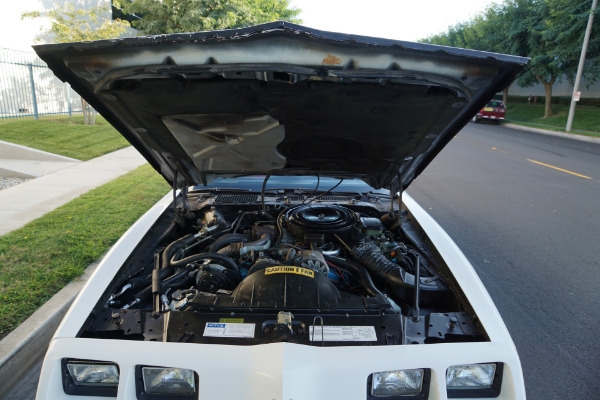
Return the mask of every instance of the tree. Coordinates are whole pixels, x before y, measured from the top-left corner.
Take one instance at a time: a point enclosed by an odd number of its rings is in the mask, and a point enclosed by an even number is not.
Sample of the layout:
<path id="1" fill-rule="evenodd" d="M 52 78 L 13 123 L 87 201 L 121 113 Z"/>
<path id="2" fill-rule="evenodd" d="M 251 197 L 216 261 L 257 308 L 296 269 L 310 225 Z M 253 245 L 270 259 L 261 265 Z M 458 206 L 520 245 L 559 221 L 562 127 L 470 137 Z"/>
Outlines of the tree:
<path id="1" fill-rule="evenodd" d="M 90 9 L 86 9 L 76 8 L 72 3 L 65 3 L 65 5 L 50 11 L 42 12 L 38 11 L 26 12 L 22 14 L 22 19 L 29 18 L 48 18 L 51 24 L 49 29 L 44 32 L 52 36 L 52 42 L 67 42 L 86 41 L 115 38 L 126 32 L 130 25 L 127 21 L 115 20 L 103 15 L 107 11 L 105 6 L 101 5 Z M 92 111 L 86 102 L 82 99 L 82 107 L 85 123 L 95 125 L 95 111 Z"/>
<path id="2" fill-rule="evenodd" d="M 550 13 L 550 8 L 545 0 L 508 0 L 505 13 L 512 23 L 512 30 L 521 41 L 516 54 L 531 57 L 530 63 L 518 79 L 518 84 L 523 87 L 533 85 L 536 81 L 541 83 L 544 87 L 545 93 L 545 102 L 544 119 L 553 115 L 551 99 L 553 85 L 562 74 L 559 61 L 550 54 L 556 39 L 547 32 L 547 23 Z"/>
<path id="3" fill-rule="evenodd" d="M 126 13 L 134 16 L 131 24 L 143 34 L 149 35 L 214 30 L 241 27 L 278 20 L 286 20 L 292 22 L 302 22 L 297 17 L 300 12 L 299 9 L 289 8 L 289 0 L 115 0 L 114 5 Z"/>
<path id="4" fill-rule="evenodd" d="M 102 5 L 89 9 L 76 8 L 72 3 L 65 3 L 65 5 L 50 11 L 42 12 L 38 11 L 26 12 L 22 14 L 22 19 L 29 18 L 48 18 L 51 22 L 51 27 L 45 32 L 53 36 L 53 42 L 67 42 L 86 41 L 115 38 L 126 32 L 130 25 L 127 21 L 117 20 L 113 20 L 102 15 L 106 11 L 106 7 Z"/>
<path id="5" fill-rule="evenodd" d="M 506 22 L 503 18 L 500 6 L 496 4 L 492 4 L 481 14 L 474 17 L 471 21 L 459 23 L 453 26 L 448 27 L 448 32 L 432 36 L 421 41 L 435 44 L 494 52 L 499 53 L 511 53 L 505 46 L 506 32 Z M 508 98 L 508 87 L 503 90 L 503 100 L 506 105 Z"/>
<path id="6" fill-rule="evenodd" d="M 567 49 L 561 54 L 556 51 L 560 30 L 557 24 L 550 30 L 552 14 L 561 7 L 565 0 L 505 0 L 502 4 L 494 5 L 487 8 L 483 14 L 476 17 L 468 23 L 461 23 L 449 28 L 447 33 L 428 38 L 423 41 L 439 44 L 447 40 L 450 45 L 522 56 L 531 57 L 531 61 L 523 72 L 517 77 L 517 82 L 521 87 L 526 87 L 538 82 L 544 86 L 545 92 L 545 107 L 544 118 L 552 116 L 552 87 L 559 77 L 564 73 L 565 54 L 573 51 L 572 44 L 567 45 Z"/>
<path id="7" fill-rule="evenodd" d="M 420 41 L 435 44 L 467 48 L 500 53 L 508 53 L 512 52 L 506 47 L 506 40 L 507 23 L 502 14 L 502 10 L 498 4 L 492 4 L 482 13 L 474 17 L 471 21 L 459 23 L 448 28 L 448 32 L 432 36 Z M 508 91 L 506 87 L 503 92 L 503 100 L 505 104 L 507 103 Z"/>
<path id="8" fill-rule="evenodd" d="M 526 70 L 518 77 L 518 85 L 525 87 L 539 81 L 544 86 L 545 92 L 545 118 L 552 115 L 551 97 L 553 84 L 561 77 L 565 77 L 573 83 L 577 68 L 591 3 L 587 0 L 506 0 L 502 5 L 502 20 L 508 23 L 503 29 L 506 33 L 504 42 L 507 46 L 499 46 L 498 51 L 532 58 Z M 586 61 L 586 77 L 589 83 L 597 80 L 600 72 L 600 27 L 596 26 L 588 50 L 589 57 Z"/>
<path id="9" fill-rule="evenodd" d="M 485 10 L 482 17 L 480 31 L 483 36 L 482 42 L 485 43 L 485 50 L 500 53 L 506 53 L 523 56 L 529 53 L 527 42 L 527 34 L 517 25 L 513 23 L 516 16 L 509 16 L 505 5 L 493 4 Z M 506 105 L 508 101 L 508 86 L 503 91 L 503 100 Z"/>
<path id="10" fill-rule="evenodd" d="M 579 59 L 591 7 L 591 0 L 573 0 L 566 2 L 562 0 L 547 0 L 550 10 L 550 15 L 547 22 L 546 36 L 553 41 L 553 45 L 549 52 L 550 56 L 557 60 L 558 65 L 569 81 L 573 84 L 577 71 Z M 600 79 L 600 24 L 595 21 L 600 20 L 600 6 L 595 9 L 595 19 L 587 50 L 586 60 L 584 66 L 584 76 L 588 84 Z"/>

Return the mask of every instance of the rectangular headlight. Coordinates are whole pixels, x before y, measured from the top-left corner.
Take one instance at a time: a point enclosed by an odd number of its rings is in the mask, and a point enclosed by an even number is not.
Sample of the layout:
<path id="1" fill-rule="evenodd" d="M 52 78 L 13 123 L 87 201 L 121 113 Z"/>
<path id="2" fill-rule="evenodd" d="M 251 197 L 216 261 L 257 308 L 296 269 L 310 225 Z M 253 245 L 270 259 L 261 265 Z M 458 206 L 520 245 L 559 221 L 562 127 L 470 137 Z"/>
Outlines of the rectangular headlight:
<path id="1" fill-rule="evenodd" d="M 503 363 L 483 363 L 481 364 L 475 364 L 457 365 L 449 367 L 446 374 L 446 382 L 448 397 L 454 398 L 473 397 L 496 397 L 499 395 L 502 377 Z"/>
<path id="2" fill-rule="evenodd" d="M 147 393 L 180 394 L 195 394 L 194 371 L 187 369 L 173 368 L 143 367 L 142 372 L 144 384 L 144 388 Z"/>
<path id="3" fill-rule="evenodd" d="M 138 399 L 150 400 L 153 399 L 172 399 L 174 395 L 180 400 L 192 400 L 198 398 L 198 376 L 192 369 L 187 369 L 170 367 L 140 366 L 136 366 L 136 383 Z"/>
<path id="4" fill-rule="evenodd" d="M 112 364 L 91 364 L 67 363 L 67 368 L 75 385 L 96 386 L 118 386 L 119 376 L 117 366 Z"/>
<path id="5" fill-rule="evenodd" d="M 88 396 L 101 396 L 116 397 L 118 389 L 119 379 L 119 372 L 118 365 L 114 363 L 101 361 L 64 359 L 62 361 L 63 388 L 66 394 Z"/>
<path id="6" fill-rule="evenodd" d="M 374 373 L 369 377 L 368 384 L 370 386 L 369 399 L 385 398 L 390 399 L 396 398 L 409 399 L 416 399 L 423 398 L 423 394 L 428 391 L 429 370 L 423 369 L 408 369 L 406 370 L 399 370 L 378 372 Z"/>

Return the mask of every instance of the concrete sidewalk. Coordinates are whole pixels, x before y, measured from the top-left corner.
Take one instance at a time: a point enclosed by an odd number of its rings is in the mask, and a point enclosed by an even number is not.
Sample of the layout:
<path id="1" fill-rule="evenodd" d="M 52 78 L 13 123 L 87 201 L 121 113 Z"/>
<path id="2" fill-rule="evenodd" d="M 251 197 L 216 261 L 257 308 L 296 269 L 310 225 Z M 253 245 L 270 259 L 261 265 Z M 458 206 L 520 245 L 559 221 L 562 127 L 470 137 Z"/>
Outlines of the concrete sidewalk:
<path id="1" fill-rule="evenodd" d="M 31 164 L 23 164 L 24 169 L 37 171 L 48 174 L 0 191 L 0 236 L 19 228 L 96 187 L 111 181 L 128 172 L 146 163 L 145 159 L 131 146 L 85 162 L 49 158 L 42 152 L 31 149 L 30 155 L 39 155 L 41 159 L 31 159 Z M 71 282 L 24 322 L 0 342 L 0 399 L 19 398 L 33 398 L 33 392 L 21 397 L 15 392 L 8 393 L 14 385 L 44 354 L 50 340 L 63 316 L 95 267 L 93 263 L 83 276 Z M 50 172 L 39 170 L 40 163 L 54 163 L 55 169 Z M 30 384 L 29 390 L 34 392 L 36 385 Z M 14 159 L 26 159 L 19 153 Z"/>
<path id="2" fill-rule="evenodd" d="M 96 187 L 105 184 L 147 162 L 133 146 L 128 147 L 84 162 L 74 163 L 59 170 L 29 181 L 11 187 L 0 191 L 0 236 L 19 228 Z"/>

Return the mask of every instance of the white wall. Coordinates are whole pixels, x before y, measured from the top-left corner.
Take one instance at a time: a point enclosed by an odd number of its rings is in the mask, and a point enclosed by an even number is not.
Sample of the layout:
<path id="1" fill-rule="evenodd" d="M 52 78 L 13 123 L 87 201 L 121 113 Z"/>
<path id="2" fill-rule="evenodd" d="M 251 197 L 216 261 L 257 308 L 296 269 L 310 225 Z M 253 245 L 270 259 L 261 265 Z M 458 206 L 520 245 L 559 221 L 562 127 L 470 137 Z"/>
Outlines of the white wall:
<path id="1" fill-rule="evenodd" d="M 519 87 L 517 84 L 513 84 L 509 89 L 509 95 L 518 96 L 544 96 L 545 94 L 543 85 L 539 83 L 533 86 L 524 88 Z M 573 86 L 565 78 L 562 81 L 554 84 L 552 94 L 553 96 L 568 97 L 572 97 Z M 586 89 L 586 82 L 584 81 L 580 84 L 581 98 L 600 98 L 600 82 L 597 82 Z"/>

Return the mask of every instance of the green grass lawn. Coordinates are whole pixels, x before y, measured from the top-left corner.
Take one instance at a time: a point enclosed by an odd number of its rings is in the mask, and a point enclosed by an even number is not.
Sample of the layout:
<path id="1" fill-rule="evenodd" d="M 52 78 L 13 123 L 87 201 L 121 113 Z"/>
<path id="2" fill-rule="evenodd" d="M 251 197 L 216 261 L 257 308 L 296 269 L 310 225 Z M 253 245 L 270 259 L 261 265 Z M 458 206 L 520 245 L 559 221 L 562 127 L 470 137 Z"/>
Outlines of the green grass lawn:
<path id="1" fill-rule="evenodd" d="M 147 164 L 123 176 L 91 191 L 17 230 L 0 237 L 0 326 L 0 340 L 28 317 L 69 282 L 80 275 L 87 266 L 101 257 L 138 218 L 169 191 L 170 187 L 158 173 Z"/>
<path id="2" fill-rule="evenodd" d="M 22 145 L 49 152 L 85 161 L 130 145 L 117 131 L 100 116 L 96 116 L 96 126 L 85 125 L 82 116 L 75 116 L 71 118 L 63 117 L 44 118 L 37 120 L 23 120 L 4 122 L 0 124 L 0 140 Z"/>
<path id="3" fill-rule="evenodd" d="M 557 130 L 564 131 L 566 125 L 569 109 L 569 105 L 553 104 L 553 111 L 554 115 L 548 118 L 543 118 L 544 112 L 544 104 L 509 103 L 507 108 L 506 119 L 507 122 L 523 122 L 530 126 L 553 127 Z M 574 133 L 580 133 L 595 136 L 600 136 L 600 108 L 588 106 L 577 106 L 575 113 L 573 124 L 573 129 L 581 131 Z"/>

